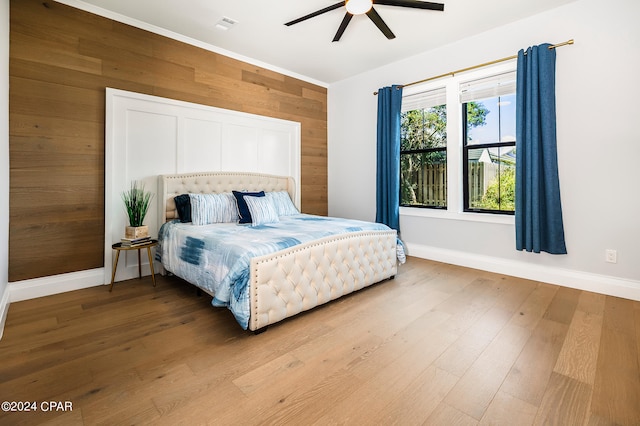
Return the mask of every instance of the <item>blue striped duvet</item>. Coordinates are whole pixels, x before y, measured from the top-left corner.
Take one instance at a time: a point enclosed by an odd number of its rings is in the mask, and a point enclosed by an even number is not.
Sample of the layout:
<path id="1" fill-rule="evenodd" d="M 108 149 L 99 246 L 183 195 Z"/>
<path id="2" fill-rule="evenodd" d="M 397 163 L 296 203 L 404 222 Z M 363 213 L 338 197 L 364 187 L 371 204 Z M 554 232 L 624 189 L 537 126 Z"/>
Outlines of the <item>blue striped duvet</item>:
<path id="1" fill-rule="evenodd" d="M 228 307 L 243 328 L 247 330 L 250 311 L 248 285 L 250 260 L 254 257 L 275 252 L 299 244 L 328 236 L 351 232 L 374 230 L 390 230 L 387 226 L 377 223 L 302 214 L 290 216 L 281 216 L 279 222 L 251 227 L 234 223 L 226 223 L 198 226 L 177 221 L 169 222 L 162 226 L 159 233 L 160 246 L 155 255 L 162 263 L 165 269 L 214 295 L 212 306 Z"/>

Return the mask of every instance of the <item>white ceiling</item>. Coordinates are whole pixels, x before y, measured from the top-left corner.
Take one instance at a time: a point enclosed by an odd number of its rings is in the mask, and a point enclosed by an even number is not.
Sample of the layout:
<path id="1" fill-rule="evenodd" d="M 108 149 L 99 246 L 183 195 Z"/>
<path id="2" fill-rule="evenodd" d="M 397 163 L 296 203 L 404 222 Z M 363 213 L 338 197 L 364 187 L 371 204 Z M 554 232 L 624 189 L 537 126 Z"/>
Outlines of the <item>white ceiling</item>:
<path id="1" fill-rule="evenodd" d="M 374 7 L 397 37 L 389 41 L 365 15 L 354 17 L 339 42 L 331 42 L 344 16 L 344 7 L 288 27 L 284 23 L 336 3 L 336 0 L 89 0 L 58 0 L 60 2 L 167 35 L 176 34 L 212 50 L 230 54 L 234 57 L 320 84 L 328 85 L 363 72 L 482 32 L 576 0 L 441 0 L 445 5 L 444 12 L 378 5 Z M 224 16 L 239 22 L 228 30 L 217 29 L 216 25 Z"/>

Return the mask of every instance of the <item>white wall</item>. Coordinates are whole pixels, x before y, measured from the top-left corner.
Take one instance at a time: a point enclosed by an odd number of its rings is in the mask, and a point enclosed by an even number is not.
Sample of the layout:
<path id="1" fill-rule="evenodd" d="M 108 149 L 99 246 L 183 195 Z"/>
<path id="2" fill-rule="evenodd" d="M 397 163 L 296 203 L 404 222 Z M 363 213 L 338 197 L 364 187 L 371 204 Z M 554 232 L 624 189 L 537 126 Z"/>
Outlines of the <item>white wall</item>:
<path id="1" fill-rule="evenodd" d="M 0 337 L 1 339 L 9 303 L 8 278 L 8 239 L 9 217 L 9 111 L 8 105 L 9 101 L 9 0 L 0 0 L 0 218 L 0 263 Z"/>
<path id="2" fill-rule="evenodd" d="M 635 0 L 615 0 L 604 3 L 593 0 L 580 0 L 543 13 L 331 85 L 329 89 L 329 215 L 375 220 L 376 97 L 371 94 L 381 86 L 407 83 L 515 54 L 519 49 L 547 42 L 556 43 L 575 38 L 575 45 L 558 48 L 556 74 L 558 153 L 566 240 L 569 254 L 565 256 L 516 252 L 513 222 L 489 223 L 438 217 L 401 216 L 402 236 L 412 255 L 606 293 L 640 300 L 640 193 L 637 188 L 640 178 L 640 132 L 636 115 L 640 89 L 636 81 L 640 75 L 640 26 L 636 25 L 640 12 L 640 3 Z M 606 248 L 617 249 L 619 261 L 615 264 L 604 262 Z"/>
<path id="3" fill-rule="evenodd" d="M 210 171 L 253 172 L 293 177 L 296 185 L 295 205 L 300 207 L 300 164 L 301 124 L 296 122 L 126 91 L 106 88 L 105 185 L 105 265 L 112 265 L 113 257 L 112 243 L 119 241 L 127 224 L 121 194 L 130 187 L 131 181 L 140 181 L 153 196 L 150 208 L 144 222 L 153 236 L 158 235 L 162 199 L 157 190 L 158 175 Z M 120 256 L 115 281 L 137 277 L 138 272 L 136 253 L 132 251 Z M 110 283 L 111 267 L 104 269 L 104 283 Z M 142 259 L 142 273 L 148 275 L 150 271 L 147 260 Z"/>

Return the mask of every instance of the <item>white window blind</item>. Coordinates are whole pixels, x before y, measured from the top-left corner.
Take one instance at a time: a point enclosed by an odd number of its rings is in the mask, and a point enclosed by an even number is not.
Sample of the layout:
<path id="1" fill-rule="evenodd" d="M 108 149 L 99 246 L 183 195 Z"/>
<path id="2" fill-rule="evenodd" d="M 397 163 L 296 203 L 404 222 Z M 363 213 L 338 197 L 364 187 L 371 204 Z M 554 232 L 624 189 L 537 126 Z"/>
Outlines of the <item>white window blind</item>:
<path id="1" fill-rule="evenodd" d="M 516 71 L 511 71 L 504 73 L 466 82 L 460 84 L 460 102 L 465 103 L 471 101 L 497 97 L 516 93 Z"/>
<path id="2" fill-rule="evenodd" d="M 437 89 L 421 92 L 409 95 L 403 96 L 401 112 L 425 109 L 446 104 L 446 89 L 443 87 Z"/>

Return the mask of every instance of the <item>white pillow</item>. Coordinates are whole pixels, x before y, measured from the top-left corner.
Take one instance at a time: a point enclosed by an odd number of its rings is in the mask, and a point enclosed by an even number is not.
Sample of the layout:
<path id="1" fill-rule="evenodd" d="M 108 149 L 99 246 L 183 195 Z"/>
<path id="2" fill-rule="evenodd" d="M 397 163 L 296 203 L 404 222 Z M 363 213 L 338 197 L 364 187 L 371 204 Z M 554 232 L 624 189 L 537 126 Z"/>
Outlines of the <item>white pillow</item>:
<path id="1" fill-rule="evenodd" d="M 203 225 L 217 223 L 232 223 L 238 221 L 238 212 L 234 196 L 230 193 L 222 193 L 218 194 L 189 194 L 191 205 L 191 213 L 193 225 Z"/>
<path id="2" fill-rule="evenodd" d="M 257 226 L 272 223 L 279 222 L 279 218 L 278 213 L 272 201 L 265 195 L 265 197 L 244 196 L 246 202 L 252 218 L 251 226 Z"/>
<path id="3" fill-rule="evenodd" d="M 277 191 L 273 192 L 266 192 L 264 197 L 270 198 L 279 216 L 287 216 L 299 214 L 298 210 L 293 203 L 287 191 Z"/>

